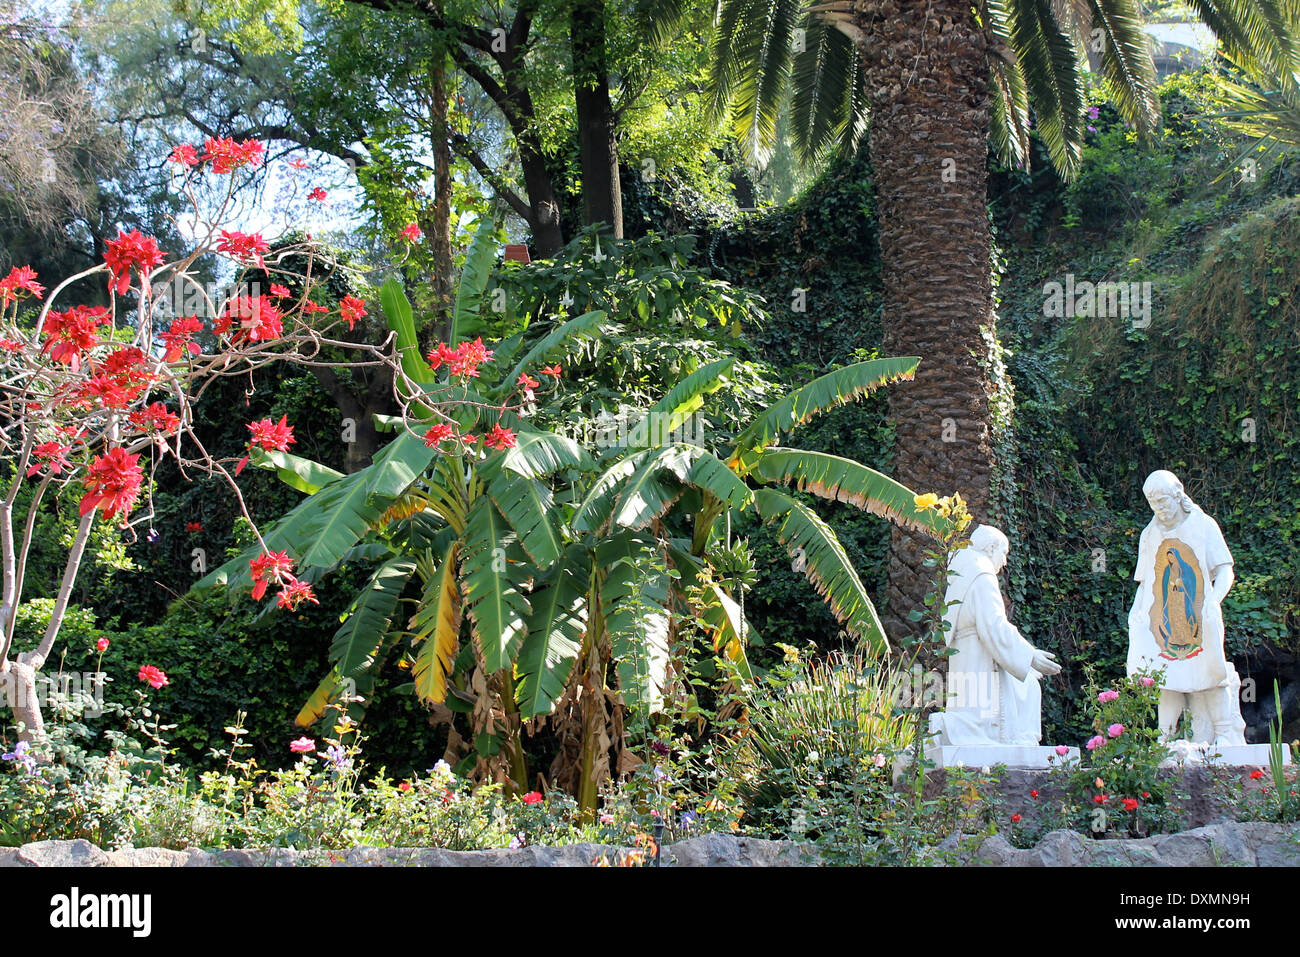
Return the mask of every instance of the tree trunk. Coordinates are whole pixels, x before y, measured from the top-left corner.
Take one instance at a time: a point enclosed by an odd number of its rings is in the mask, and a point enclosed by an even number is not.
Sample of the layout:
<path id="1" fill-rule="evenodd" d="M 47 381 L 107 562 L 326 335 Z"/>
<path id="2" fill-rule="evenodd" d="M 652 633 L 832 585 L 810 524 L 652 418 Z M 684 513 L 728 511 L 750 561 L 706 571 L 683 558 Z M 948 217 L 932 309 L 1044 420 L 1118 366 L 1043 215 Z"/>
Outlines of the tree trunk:
<path id="1" fill-rule="evenodd" d="M 454 268 L 451 244 L 450 221 L 452 182 L 445 57 L 438 57 L 430 71 L 432 143 L 435 192 L 428 229 L 429 248 L 432 261 L 431 290 L 433 298 L 434 318 L 422 332 L 422 351 L 426 353 L 434 348 L 439 340 L 450 341 L 450 318 L 454 302 Z"/>
<path id="2" fill-rule="evenodd" d="M 987 139 L 990 121 L 986 41 L 973 16 L 970 0 L 929 0 L 925 3 L 885 0 L 854 16 L 864 36 L 864 83 L 871 110 L 870 149 L 875 178 L 883 279 L 884 353 L 922 357 L 916 380 L 889 388 L 889 409 L 896 431 L 895 477 L 918 492 L 962 493 L 977 521 L 988 520 L 994 460 L 990 413 L 997 394 L 992 371 L 996 345 L 991 279 L 991 240 L 987 212 Z M 885 621 L 892 636 L 916 631 L 907 614 L 921 607 L 931 576 L 923 564 L 921 540 L 895 528 L 891 552 Z"/>
<path id="3" fill-rule="evenodd" d="M 0 688 L 16 722 L 23 725 L 18 737 L 20 741 L 34 742 L 44 739 L 44 725 L 36 680 L 37 668 L 31 661 L 31 653 L 24 653 L 8 663 L 7 670 L 0 674 Z"/>
<path id="4" fill-rule="evenodd" d="M 623 239 L 623 218 L 619 166 L 615 133 L 615 119 L 609 92 L 604 0 L 576 0 L 571 11 L 571 40 L 581 175 L 584 225 L 603 223 L 611 227 L 614 239 Z"/>

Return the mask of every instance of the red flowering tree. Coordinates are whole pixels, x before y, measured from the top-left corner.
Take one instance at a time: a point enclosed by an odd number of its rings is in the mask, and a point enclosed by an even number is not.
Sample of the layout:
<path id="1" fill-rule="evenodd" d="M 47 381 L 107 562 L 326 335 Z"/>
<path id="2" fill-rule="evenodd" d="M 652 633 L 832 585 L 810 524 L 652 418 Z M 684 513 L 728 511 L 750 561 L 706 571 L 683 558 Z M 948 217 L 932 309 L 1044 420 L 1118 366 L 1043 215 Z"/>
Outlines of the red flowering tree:
<path id="1" fill-rule="evenodd" d="M 249 377 L 273 361 L 341 368 L 392 365 L 389 347 L 345 341 L 340 334 L 367 313 L 364 301 L 349 295 L 335 310 L 312 301 L 327 273 L 319 249 L 309 243 L 272 250 L 264 237 L 228 228 L 237 173 L 261 164 L 265 149 L 260 142 L 210 138 L 201 148 L 183 144 L 171 154 L 181 190 L 193 208 L 193 248 L 175 257 L 139 231 L 123 232 L 107 243 L 103 263 L 60 282 L 50 293 L 29 267 L 16 268 L 0 281 L 0 453 L 6 463 L 0 508 L 0 553 L 3 563 L 3 590 L 0 596 L 0 685 L 27 741 L 44 734 L 36 678 L 55 647 L 95 521 L 112 522 L 128 534 L 151 523 L 150 476 L 163 457 L 173 457 L 184 475 L 218 476 L 228 483 L 245 517 L 252 521 L 233 478 L 253 456 L 286 451 L 295 439 L 287 420 L 249 422 L 250 440 L 242 450 L 207 450 L 193 431 L 194 404 L 219 377 Z M 19 650 L 12 646 L 38 511 L 68 499 L 76 501 L 79 515 L 49 622 L 36 647 Z M 295 577 L 288 557 L 265 548 L 255 568 L 259 597 L 274 585 L 282 607 L 316 601 L 310 586 Z M 239 280 L 228 295 L 214 295 L 193 276 L 197 260 L 208 253 L 234 264 Z M 107 307 L 66 301 L 98 279 L 108 287 Z M 292 276 L 278 265 L 290 258 L 309 267 Z M 290 297 L 289 278 L 302 295 Z"/>

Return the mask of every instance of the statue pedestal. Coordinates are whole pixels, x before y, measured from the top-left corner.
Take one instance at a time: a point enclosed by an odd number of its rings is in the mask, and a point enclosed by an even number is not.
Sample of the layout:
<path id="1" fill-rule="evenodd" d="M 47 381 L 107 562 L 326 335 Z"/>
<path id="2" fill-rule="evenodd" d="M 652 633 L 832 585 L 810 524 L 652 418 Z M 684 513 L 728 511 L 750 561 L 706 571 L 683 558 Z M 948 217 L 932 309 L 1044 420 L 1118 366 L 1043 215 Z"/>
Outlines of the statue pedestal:
<path id="1" fill-rule="evenodd" d="M 1176 767 L 1184 765 L 1214 764 L 1228 766 L 1269 767 L 1270 749 L 1266 744 L 1226 745 L 1200 744 L 1188 741 L 1173 741 L 1169 746 L 1175 753 L 1162 763 L 1161 767 Z M 1283 764 L 1291 765 L 1290 746 L 1284 746 L 1282 750 Z"/>
<path id="2" fill-rule="evenodd" d="M 948 745 L 931 745 L 926 748 L 926 756 L 938 768 L 965 766 L 982 768 L 1003 765 L 1009 768 L 1045 769 L 1071 759 L 1079 759 L 1078 748 L 1070 748 L 1066 756 L 1059 756 L 1053 746 L 1038 746 L 991 745 L 958 746 Z"/>

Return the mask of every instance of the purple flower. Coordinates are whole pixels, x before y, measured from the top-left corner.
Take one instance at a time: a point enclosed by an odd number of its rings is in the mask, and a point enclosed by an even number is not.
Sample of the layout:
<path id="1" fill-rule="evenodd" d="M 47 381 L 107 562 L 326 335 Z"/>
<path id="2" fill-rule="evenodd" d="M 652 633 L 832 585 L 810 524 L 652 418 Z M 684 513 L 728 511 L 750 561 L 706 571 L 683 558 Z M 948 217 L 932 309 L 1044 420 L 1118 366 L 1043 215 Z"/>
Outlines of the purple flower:
<path id="1" fill-rule="evenodd" d="M 519 831 L 512 839 L 509 845 L 508 844 L 509 849 L 520 849 L 526 842 L 523 833 Z"/>
<path id="2" fill-rule="evenodd" d="M 0 759 L 8 762 L 21 764 L 24 768 L 27 775 L 35 774 L 37 763 L 36 758 L 29 753 L 30 745 L 28 741 L 21 741 L 15 746 L 14 751 L 0 755 Z"/>
<path id="3" fill-rule="evenodd" d="M 1091 120 L 1098 120 L 1100 111 L 1098 107 L 1094 105 L 1089 107 L 1087 111 L 1088 117 Z"/>
<path id="4" fill-rule="evenodd" d="M 335 745 L 331 745 L 326 751 L 323 756 L 327 758 L 334 766 L 336 770 L 341 770 L 348 766 L 350 762 L 346 752 L 341 746 Z"/>
<path id="5" fill-rule="evenodd" d="M 681 814 L 681 824 L 684 829 L 689 829 L 693 827 L 697 819 L 696 813 L 688 810 Z"/>

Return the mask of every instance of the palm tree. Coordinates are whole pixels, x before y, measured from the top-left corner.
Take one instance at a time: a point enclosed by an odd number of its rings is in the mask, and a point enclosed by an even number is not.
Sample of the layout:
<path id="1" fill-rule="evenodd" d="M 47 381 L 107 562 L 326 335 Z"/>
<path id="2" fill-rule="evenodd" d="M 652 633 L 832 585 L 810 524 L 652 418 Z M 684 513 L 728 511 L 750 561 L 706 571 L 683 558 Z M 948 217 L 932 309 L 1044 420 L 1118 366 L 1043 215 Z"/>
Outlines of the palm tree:
<path id="1" fill-rule="evenodd" d="M 866 131 L 875 181 L 883 278 L 884 354 L 922 356 L 915 381 L 888 394 L 897 437 L 895 473 L 904 484 L 919 490 L 961 490 L 978 521 L 996 514 L 998 432 L 1010 422 L 1011 391 L 1000 364 L 990 272 L 991 240 L 986 206 L 989 136 L 1003 160 L 1028 164 L 1031 103 L 1038 133 L 1054 165 L 1067 177 L 1077 169 L 1085 123 L 1081 59 L 1085 53 L 1098 64 L 1107 90 L 1128 123 L 1148 134 L 1158 121 L 1153 64 L 1137 0 L 866 0 L 723 0 L 715 43 L 714 106 L 732 117 L 735 136 L 759 159 L 773 140 L 778 112 L 789 87 L 795 145 L 806 156 L 857 144 Z M 1229 47 L 1278 65 L 1294 62 L 1290 28 L 1296 0 L 1192 0 L 1190 7 Z M 893 632 L 906 630 L 909 611 L 919 608 L 927 582 L 920 539 L 907 530 L 894 527 L 885 624 Z"/>

